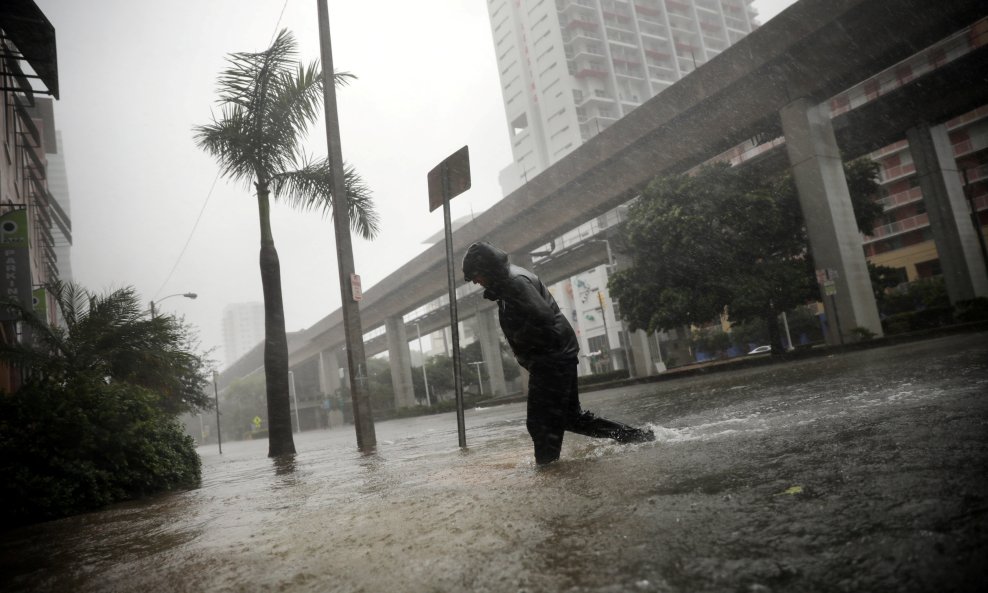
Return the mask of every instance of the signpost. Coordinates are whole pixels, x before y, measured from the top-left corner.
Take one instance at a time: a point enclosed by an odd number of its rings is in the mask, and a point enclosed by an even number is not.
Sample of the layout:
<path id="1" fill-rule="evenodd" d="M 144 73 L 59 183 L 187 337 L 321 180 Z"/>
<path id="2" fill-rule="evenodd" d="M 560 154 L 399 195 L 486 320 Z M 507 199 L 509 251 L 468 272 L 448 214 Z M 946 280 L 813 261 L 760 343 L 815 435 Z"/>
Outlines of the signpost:
<path id="1" fill-rule="evenodd" d="M 443 206 L 451 324 L 456 411 L 459 447 L 466 448 L 463 391 L 458 328 L 455 275 L 455 264 L 453 257 L 452 232 L 449 200 L 470 188 L 471 184 L 468 147 L 464 146 L 446 159 L 428 173 L 428 184 L 430 213 L 440 206 Z"/>

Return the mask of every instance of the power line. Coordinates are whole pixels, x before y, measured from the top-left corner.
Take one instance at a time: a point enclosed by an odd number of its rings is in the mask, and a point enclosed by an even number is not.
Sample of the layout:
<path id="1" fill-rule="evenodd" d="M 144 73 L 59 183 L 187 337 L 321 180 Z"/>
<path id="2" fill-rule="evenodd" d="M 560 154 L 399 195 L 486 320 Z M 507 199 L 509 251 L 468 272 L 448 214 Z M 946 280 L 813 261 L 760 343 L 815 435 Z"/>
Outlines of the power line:
<path id="1" fill-rule="evenodd" d="M 177 258 L 175 263 L 165 280 L 155 293 L 154 298 L 158 297 L 174 273 L 182 259 L 193 237 L 205 210 L 208 204 L 214 189 L 220 177 L 220 170 L 216 175 L 197 218 L 186 242 Z"/>
<path id="2" fill-rule="evenodd" d="M 202 207 L 187 240 L 168 275 L 159 288 L 155 293 L 153 298 L 157 298 L 169 281 L 180 263 L 193 237 L 216 185 L 219 179 L 221 173 L 218 171 L 216 176 L 205 199 Z M 269 45 L 272 43 L 277 35 L 280 24 L 288 4 L 288 0 L 285 0 L 274 28 Z"/>

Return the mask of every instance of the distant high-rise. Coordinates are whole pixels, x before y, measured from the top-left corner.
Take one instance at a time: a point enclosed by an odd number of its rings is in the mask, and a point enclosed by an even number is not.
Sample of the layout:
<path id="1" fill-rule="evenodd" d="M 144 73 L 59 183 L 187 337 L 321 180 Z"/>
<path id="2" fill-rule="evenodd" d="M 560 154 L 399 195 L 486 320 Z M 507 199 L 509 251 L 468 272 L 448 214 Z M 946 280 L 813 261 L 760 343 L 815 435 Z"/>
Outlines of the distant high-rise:
<path id="1" fill-rule="evenodd" d="M 262 302 L 232 303 L 224 307 L 223 318 L 224 355 L 227 367 L 231 365 L 261 342 L 265 337 L 264 324 L 264 307 Z"/>
<path id="2" fill-rule="evenodd" d="M 56 130 L 56 152 L 47 154 L 47 180 L 48 188 L 55 200 L 52 206 L 56 211 L 53 217 L 55 224 L 52 229 L 52 233 L 59 278 L 64 282 L 70 282 L 74 280 L 71 261 L 71 254 L 72 240 L 70 224 L 71 216 L 71 206 L 61 132 Z"/>
<path id="3" fill-rule="evenodd" d="M 499 175 L 505 196 L 640 105 L 751 32 L 756 14 L 749 8 L 750 0 L 487 0 L 514 162 Z"/>

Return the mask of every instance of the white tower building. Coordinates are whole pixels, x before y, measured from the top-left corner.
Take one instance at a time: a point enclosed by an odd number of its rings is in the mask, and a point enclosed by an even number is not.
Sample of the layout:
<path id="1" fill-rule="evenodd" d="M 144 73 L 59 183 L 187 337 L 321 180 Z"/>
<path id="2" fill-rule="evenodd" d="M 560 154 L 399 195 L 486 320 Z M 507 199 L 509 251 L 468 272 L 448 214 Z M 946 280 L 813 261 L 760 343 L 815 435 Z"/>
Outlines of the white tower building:
<path id="1" fill-rule="evenodd" d="M 229 366 L 264 340 L 265 335 L 264 326 L 264 307 L 262 302 L 232 303 L 224 308 L 222 321 L 224 342 L 224 354 L 226 366 Z"/>
<path id="2" fill-rule="evenodd" d="M 500 180 L 505 196 L 648 99 L 657 94 L 749 33 L 755 27 L 749 0 L 487 0 L 514 162 L 501 173 Z"/>

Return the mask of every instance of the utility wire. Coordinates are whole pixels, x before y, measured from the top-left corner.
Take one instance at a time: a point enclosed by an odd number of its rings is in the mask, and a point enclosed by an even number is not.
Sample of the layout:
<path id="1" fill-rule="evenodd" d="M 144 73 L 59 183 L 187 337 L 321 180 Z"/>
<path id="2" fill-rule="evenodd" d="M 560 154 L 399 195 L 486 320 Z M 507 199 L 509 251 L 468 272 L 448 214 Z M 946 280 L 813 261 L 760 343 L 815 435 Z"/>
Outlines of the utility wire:
<path id="1" fill-rule="evenodd" d="M 205 199 L 202 207 L 186 242 L 176 260 L 176 261 L 168 275 L 154 295 L 154 300 L 158 297 L 173 275 L 186 251 L 192 239 L 199 224 L 220 176 L 220 172 L 218 172 Z M 269 45 L 272 43 L 277 35 L 280 24 L 288 4 L 288 0 L 285 0 L 274 28 Z"/>
<path id="2" fill-rule="evenodd" d="M 194 224 L 187 240 L 176 260 L 175 264 L 162 284 L 156 292 L 154 298 L 158 298 L 177 268 L 189 245 L 202 218 L 204 212 L 208 204 L 214 189 L 220 177 L 220 170 L 216 175 L 197 218 Z"/>

